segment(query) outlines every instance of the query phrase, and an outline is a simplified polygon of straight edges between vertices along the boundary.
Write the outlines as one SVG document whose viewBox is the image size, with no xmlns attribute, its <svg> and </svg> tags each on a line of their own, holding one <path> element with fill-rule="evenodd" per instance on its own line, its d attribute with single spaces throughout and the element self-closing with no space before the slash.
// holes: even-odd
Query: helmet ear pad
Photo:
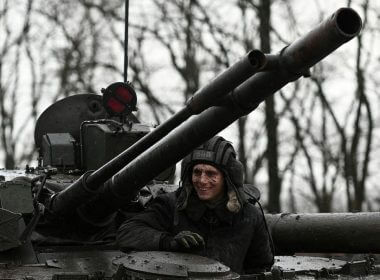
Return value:
<svg viewBox="0 0 380 280">
<path fill-rule="evenodd" d="M 241 204 L 240 204 L 237 196 L 236 191 L 232 190 L 229 190 L 227 194 L 228 194 L 228 201 L 226 206 L 229 211 L 233 213 L 237 213 L 239 212 L 241 208 Z"/>
<path fill-rule="evenodd" d="M 242 163 L 238 160 L 232 156 L 229 161 L 226 167 L 226 173 L 225 180 L 227 187 L 227 192 L 228 198 L 227 209 L 232 212 L 235 213 L 239 212 L 246 200 L 243 190 L 244 175 L 243 167 Z"/>
</svg>

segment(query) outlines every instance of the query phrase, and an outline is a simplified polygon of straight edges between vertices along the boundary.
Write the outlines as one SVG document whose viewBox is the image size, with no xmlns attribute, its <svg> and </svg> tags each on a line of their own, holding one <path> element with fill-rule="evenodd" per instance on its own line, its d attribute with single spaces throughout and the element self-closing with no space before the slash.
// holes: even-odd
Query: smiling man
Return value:
<svg viewBox="0 0 380 280">
<path fill-rule="evenodd" d="M 221 171 L 214 167 L 208 164 L 198 164 L 193 167 L 192 178 L 193 186 L 197 194 L 199 199 L 203 201 L 217 201 L 221 199 L 224 195 L 224 177 Z"/>
<path fill-rule="evenodd" d="M 236 154 L 232 144 L 221 137 L 216 136 L 196 149 L 182 161 L 181 178 L 182 184 L 176 192 L 158 196 L 150 206 L 142 213 L 125 222 L 120 228 L 118 234 L 118 244 L 123 251 L 134 250 L 156 250 L 190 252 L 215 259 L 230 267 L 234 271 L 241 274 L 265 271 L 270 268 L 273 263 L 273 257 L 263 217 L 257 208 L 246 200 L 243 188 L 243 166 L 236 158 Z"/>
</svg>

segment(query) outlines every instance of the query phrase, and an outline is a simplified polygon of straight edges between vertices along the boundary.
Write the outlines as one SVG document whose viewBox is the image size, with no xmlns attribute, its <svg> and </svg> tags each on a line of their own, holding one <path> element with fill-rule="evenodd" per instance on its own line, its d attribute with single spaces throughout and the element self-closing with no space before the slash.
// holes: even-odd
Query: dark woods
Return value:
<svg viewBox="0 0 380 280">
<path fill-rule="evenodd" d="M 203 85 L 249 50 L 255 48 L 267 53 L 277 52 L 341 6 L 350 6 L 356 9 L 363 19 L 364 27 L 358 38 L 312 69 L 311 77 L 287 86 L 280 94 L 270 98 L 253 114 L 238 121 L 229 130 L 235 137 L 234 144 L 245 167 L 246 181 L 259 187 L 263 195 L 264 204 L 269 212 L 292 211 L 317 211 L 321 212 L 344 211 L 379 210 L 380 191 L 377 186 L 379 149 L 376 141 L 379 97 L 378 86 L 380 77 L 376 76 L 380 54 L 376 51 L 379 38 L 379 4 L 369 0 L 343 1 L 332 4 L 330 9 L 318 6 L 318 1 L 309 1 L 306 8 L 304 1 L 248 0 L 231 1 L 173 0 L 149 0 L 145 1 L 130 1 L 129 79 L 138 91 L 140 106 L 139 117 L 142 121 L 160 123 L 178 110 L 185 101 Z M 5 0 L 0 5 L 0 136 L 1 166 L 8 169 L 34 162 L 36 155 L 32 138 L 35 120 L 47 105 L 63 97 L 80 93 L 99 93 L 101 87 L 113 82 L 122 80 L 124 0 L 104 1 L 42 1 L 38 0 L 18 1 Z"/>
</svg>

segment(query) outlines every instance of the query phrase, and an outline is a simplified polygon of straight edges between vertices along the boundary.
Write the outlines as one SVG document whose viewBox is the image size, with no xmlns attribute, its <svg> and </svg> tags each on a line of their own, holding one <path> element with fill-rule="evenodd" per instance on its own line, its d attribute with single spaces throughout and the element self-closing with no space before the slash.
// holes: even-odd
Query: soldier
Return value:
<svg viewBox="0 0 380 280">
<path fill-rule="evenodd" d="M 232 271 L 239 273 L 251 273 L 264 271 L 270 268 L 273 263 L 273 256 L 270 245 L 270 239 L 263 216 L 257 208 L 247 201 L 243 189 L 243 168 L 241 162 L 236 159 L 236 153 L 230 142 L 219 136 L 216 136 L 195 150 L 182 161 L 181 178 L 182 184 L 175 193 L 168 193 L 157 197 L 151 205 L 143 212 L 122 224 L 118 232 L 117 240 L 121 250 L 155 250 L 189 252 L 215 259 L 230 267 Z"/>
</svg>

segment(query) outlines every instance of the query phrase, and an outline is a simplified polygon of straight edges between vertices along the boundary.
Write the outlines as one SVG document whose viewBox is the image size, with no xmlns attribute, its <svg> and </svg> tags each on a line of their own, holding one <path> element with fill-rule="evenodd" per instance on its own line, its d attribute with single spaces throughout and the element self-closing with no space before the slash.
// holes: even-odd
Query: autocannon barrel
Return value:
<svg viewBox="0 0 380 280">
<path fill-rule="evenodd" d="M 218 103 L 228 93 L 257 72 L 263 70 L 266 65 L 266 57 L 261 51 L 253 50 L 216 77 L 208 84 L 197 91 L 191 99 L 187 103 L 185 107 L 159 126 L 116 157 L 95 171 L 86 173 L 82 177 L 60 193 L 52 197 L 49 209 L 51 213 L 58 214 L 70 214 L 75 208 L 89 199 L 96 193 L 98 188 L 102 184 L 122 168 L 151 146 L 166 135 L 172 130 L 193 115 L 198 114 L 210 107 Z"/>
<path fill-rule="evenodd" d="M 359 33 L 361 28 L 361 19 L 355 11 L 349 8 L 342 8 L 310 32 L 281 51 L 277 56 L 277 63 L 273 63 L 270 71 L 257 73 L 239 86 L 225 98 L 224 103 L 214 106 L 191 118 L 178 127 L 161 140 L 140 155 L 107 181 L 96 198 L 85 204 L 79 209 L 80 215 L 88 222 L 95 223 L 113 213 L 120 205 L 133 198 L 137 191 L 163 170 L 177 162 L 202 143 L 222 130 L 239 118 L 255 109 L 265 98 L 274 93 L 290 82 L 295 80 L 308 72 L 310 67 Z"/>
<path fill-rule="evenodd" d="M 304 214 L 286 214 L 266 215 L 266 219 L 268 223 L 275 246 L 277 254 L 312 253 L 380 253 L 380 212 L 367 213 L 363 212 L 361 213 L 326 213 Z"/>
</svg>

